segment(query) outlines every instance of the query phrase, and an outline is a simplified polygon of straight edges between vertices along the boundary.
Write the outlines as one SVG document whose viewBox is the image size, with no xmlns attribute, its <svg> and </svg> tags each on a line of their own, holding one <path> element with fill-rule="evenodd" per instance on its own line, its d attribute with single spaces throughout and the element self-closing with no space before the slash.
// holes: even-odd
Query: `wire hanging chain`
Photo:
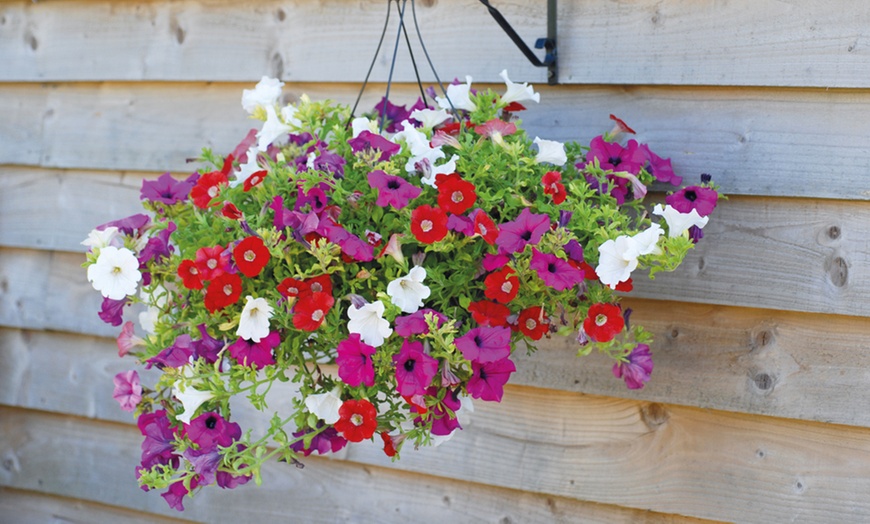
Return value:
<svg viewBox="0 0 870 524">
<path fill-rule="evenodd" d="M 404 19 L 406 10 L 407 0 L 395 0 L 399 18 L 399 25 L 391 61 L 382 110 L 382 116 L 379 128 L 379 133 L 383 133 L 387 108 L 398 51 L 400 41 L 403 34 L 409 52 L 418 87 L 420 90 L 422 102 L 428 107 L 427 96 L 419 72 Z M 442 92 L 450 107 L 454 119 L 457 119 L 456 111 L 438 74 L 423 41 L 416 15 L 415 0 L 411 0 L 412 16 L 418 40 L 433 74 Z M 392 0 L 387 0 L 388 7 L 384 25 L 374 56 L 353 107 L 348 124 L 352 120 L 369 80 L 370 76 L 379 54 L 389 22 Z"/>
</svg>

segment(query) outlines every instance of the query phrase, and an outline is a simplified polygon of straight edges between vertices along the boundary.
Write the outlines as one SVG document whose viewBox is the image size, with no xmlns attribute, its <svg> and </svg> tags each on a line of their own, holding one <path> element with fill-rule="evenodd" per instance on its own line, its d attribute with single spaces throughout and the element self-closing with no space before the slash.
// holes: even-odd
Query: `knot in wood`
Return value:
<svg viewBox="0 0 870 524">
<path fill-rule="evenodd" d="M 836 225 L 828 228 L 827 232 L 827 236 L 831 239 L 834 240 L 838 239 L 841 235 L 841 229 L 837 226 Z"/>
<path fill-rule="evenodd" d="M 845 287 L 848 281 L 848 263 L 843 257 L 835 257 L 832 262 L 829 271 L 829 276 L 833 285 L 837 287 Z"/>
<path fill-rule="evenodd" d="M 753 381 L 758 389 L 763 391 L 767 391 L 773 389 L 775 381 L 768 373 L 762 373 L 764 372 L 756 374 L 753 378 Z"/>
<path fill-rule="evenodd" d="M 669 414 L 666 409 L 661 403 L 647 403 L 641 407 L 641 418 L 650 430 L 656 430 L 669 420 Z"/>
</svg>

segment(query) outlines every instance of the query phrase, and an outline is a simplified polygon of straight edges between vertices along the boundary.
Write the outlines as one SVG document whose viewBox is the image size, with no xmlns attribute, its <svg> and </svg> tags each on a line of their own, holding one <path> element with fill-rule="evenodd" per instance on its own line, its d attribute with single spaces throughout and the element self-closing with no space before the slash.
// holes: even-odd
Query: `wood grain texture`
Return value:
<svg viewBox="0 0 870 524">
<path fill-rule="evenodd" d="M 691 185 L 701 172 L 711 173 L 726 194 L 870 200 L 870 182 L 865 175 L 870 167 L 870 149 L 863 137 L 870 135 L 870 91 L 830 90 L 792 90 L 656 87 L 579 86 L 550 88 L 538 86 L 543 101 L 521 115 L 530 136 L 586 142 L 610 127 L 609 113 L 618 114 L 639 132 L 637 139 L 672 161 L 675 169 Z M 0 163 L 73 169 L 189 173 L 198 167 L 185 161 L 209 146 L 226 155 L 259 122 L 248 120 L 240 107 L 241 91 L 253 84 L 83 84 L 0 84 L 0 114 L 11 114 L 11 119 L 0 119 Z M 292 101 L 304 93 L 352 104 L 359 90 L 356 84 L 293 84 L 284 87 L 287 100 Z M 27 170 L 5 168 L 0 174 L 0 184 L 18 185 L 18 176 L 40 176 Z M 396 85 L 391 98 L 397 102 L 410 102 L 418 96 L 412 85 Z M 371 108 L 383 93 L 383 85 L 370 85 L 360 107 Z"/>
<path fill-rule="evenodd" d="M 125 524 L 184 524 L 192 521 L 131 511 L 124 508 L 45 494 L 6 488 L 0 488 L 0 513 L 5 524 L 55 524 L 59 523 L 78 524 L 110 523 Z"/>
<path fill-rule="evenodd" d="M 184 514 L 170 509 L 156 492 L 145 493 L 138 489 L 132 471 L 140 453 L 141 434 L 133 427 L 4 408 L 0 408 L 0 454 L 3 458 L 0 474 L 0 485 L 69 497 L 104 504 L 121 505 L 140 511 L 204 522 L 368 522 L 430 522 L 434 520 L 453 522 L 561 522 L 677 524 L 702 522 L 696 519 L 584 502 L 563 497 L 543 495 L 388 469 L 317 458 L 306 459 L 306 469 L 299 470 L 286 464 L 269 463 L 263 470 L 264 484 L 258 488 L 252 484 L 228 491 L 211 488 L 186 501 Z M 73 455 L 63 451 L 68 445 L 77 451 Z"/>
<path fill-rule="evenodd" d="M 361 81 L 374 52 L 386 12 L 384 4 L 329 0 L 293 2 L 271 0 L 249 7 L 226 0 L 122 3 L 103 1 L 71 1 L 47 4 L 19 0 L 3 2 L 0 14 L 0 59 L 5 64 L 0 79 L 8 81 L 155 80 L 258 80 L 264 73 L 294 81 Z M 609 84 L 668 84 L 852 87 L 868 87 L 868 15 L 862 0 L 843 0 L 835 10 L 821 0 L 803 2 L 703 1 L 641 1 L 573 0 L 558 3 L 559 80 L 564 83 Z M 546 71 L 532 67 L 479 3 L 445 0 L 419 3 L 418 15 L 425 41 L 442 79 L 470 74 L 480 81 L 498 81 L 498 71 L 507 66 L 515 77 L 543 83 Z M 520 2 L 493 2 L 529 45 L 546 34 L 546 3 L 527 0 Z M 372 77 L 382 81 L 387 78 L 397 19 L 395 12 Z M 413 81 L 408 52 L 402 48 L 396 70 L 398 80 Z M 428 81 L 433 77 L 423 63 L 420 72 Z M 415 55 L 423 62 L 419 46 L 414 38 Z"/>
<path fill-rule="evenodd" d="M 622 381 L 611 376 L 612 361 L 598 354 L 576 358 L 578 344 L 570 337 L 540 341 L 538 352 L 529 356 L 520 348 L 514 355 L 518 369 L 510 383 L 559 390 L 789 418 L 870 427 L 870 415 L 865 408 L 870 399 L 865 377 L 870 366 L 870 326 L 865 319 L 633 299 L 625 302 L 633 309 L 632 321 L 648 328 L 654 335 L 653 351 L 655 366 L 651 381 L 641 390 L 628 390 Z M 133 367 L 133 360 L 118 358 L 114 339 L 66 333 L 0 328 L 0 404 L 129 423 L 132 416 L 121 411 L 112 397 L 112 376 Z M 153 383 L 155 379 L 140 368 L 144 383 Z"/>
</svg>

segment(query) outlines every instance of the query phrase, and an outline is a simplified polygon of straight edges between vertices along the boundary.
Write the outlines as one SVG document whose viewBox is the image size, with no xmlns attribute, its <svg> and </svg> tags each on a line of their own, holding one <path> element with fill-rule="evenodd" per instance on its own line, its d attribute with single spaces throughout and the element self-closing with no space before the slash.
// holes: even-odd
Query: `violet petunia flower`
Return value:
<svg viewBox="0 0 870 524">
<path fill-rule="evenodd" d="M 138 236 L 144 228 L 151 224 L 151 218 L 147 215 L 139 213 L 141 214 L 136 214 L 100 225 L 95 228 L 96 230 L 101 231 L 109 227 L 117 227 L 119 231 L 128 236 Z"/>
<path fill-rule="evenodd" d="M 105 297 L 104 298 L 101 305 L 101 310 L 98 314 L 99 318 L 104 322 L 113 326 L 120 326 L 123 322 L 123 309 L 127 302 L 127 298 L 116 300 Z"/>
<path fill-rule="evenodd" d="M 155 356 L 146 361 L 146 369 L 150 369 L 152 365 L 157 365 L 158 369 L 163 369 L 164 367 L 179 368 L 189 363 L 194 352 L 192 340 L 190 336 L 186 334 L 182 334 L 177 337 L 171 346 L 167 347 Z"/>
<path fill-rule="evenodd" d="M 303 190 L 301 185 L 297 188 L 296 197 L 296 203 L 293 207 L 293 211 L 302 211 L 307 206 L 311 206 L 311 210 L 315 213 L 320 213 L 326 207 L 329 202 L 329 197 L 326 196 L 326 191 L 330 188 L 325 184 L 319 184 L 309 189 L 307 193 Z"/>
<path fill-rule="evenodd" d="M 338 245 L 343 253 L 357 261 L 366 262 L 374 259 L 373 246 L 362 240 L 358 237 L 349 232 L 330 218 L 326 218 L 321 220 L 317 230 L 317 233 L 325 237 L 328 241 Z"/>
<path fill-rule="evenodd" d="M 252 475 L 243 475 L 237 476 L 225 471 L 218 470 L 216 476 L 217 485 L 223 489 L 234 489 L 239 486 L 245 484 L 252 479 Z"/>
<path fill-rule="evenodd" d="M 187 200 L 190 190 L 192 189 L 199 177 L 198 172 L 193 174 L 184 180 L 178 180 L 172 177 L 170 173 L 166 172 L 154 181 L 144 180 L 140 192 L 140 200 L 148 200 L 154 202 L 160 202 L 164 204 L 170 205 Z"/>
<path fill-rule="evenodd" d="M 206 450 L 217 450 L 218 446 L 223 447 L 228 447 L 241 438 L 242 434 L 241 428 L 238 423 L 228 421 L 218 413 L 214 412 L 206 412 L 192 419 L 189 424 L 184 425 L 185 434 L 201 449 Z"/>
<path fill-rule="evenodd" d="M 168 490 L 161 495 L 170 507 L 179 511 L 184 511 L 183 500 L 186 495 L 200 485 L 200 481 L 198 477 L 194 476 L 191 481 L 190 486 L 190 490 L 184 486 L 184 482 L 179 479 L 170 484 Z"/>
<path fill-rule="evenodd" d="M 529 268 L 534 269 L 547 286 L 559 291 L 563 291 L 574 287 L 583 281 L 584 277 L 584 272 L 576 268 L 564 260 L 553 254 L 547 253 L 543 253 L 533 248 Z"/>
<path fill-rule="evenodd" d="M 387 161 L 395 154 L 402 150 L 400 145 L 392 142 L 384 137 L 368 130 L 364 130 L 355 138 L 349 139 L 348 142 L 351 147 L 353 152 L 356 153 L 372 150 L 380 153 L 377 161 L 381 162 Z"/>
<path fill-rule="evenodd" d="M 224 346 L 224 341 L 213 338 L 208 332 L 204 323 L 197 326 L 201 334 L 201 339 L 197 340 L 192 343 L 194 359 L 203 358 L 209 363 L 213 363 L 217 361 L 219 353 Z"/>
<path fill-rule="evenodd" d="M 169 243 L 169 239 L 171 235 L 177 228 L 174 222 L 170 221 L 166 228 L 157 233 L 154 237 L 149 238 L 145 246 L 140 252 L 138 258 L 140 265 L 140 270 L 145 268 L 148 261 L 159 261 L 165 258 L 169 258 L 174 248 Z"/>
<path fill-rule="evenodd" d="M 396 209 L 402 209 L 408 205 L 410 201 L 416 198 L 422 193 L 422 189 L 410 183 L 403 178 L 398 176 L 390 175 L 381 170 L 376 170 L 371 172 L 366 176 L 371 187 L 378 190 L 378 197 L 376 201 L 376 205 L 383 207 L 391 206 Z"/>
<path fill-rule="evenodd" d="M 585 258 L 584 255 L 584 251 L 582 247 L 576 239 L 570 239 L 563 247 L 565 252 L 569 259 L 575 262 L 580 263 L 584 262 Z"/>
<path fill-rule="evenodd" d="M 348 441 L 338 433 L 334 427 L 330 426 L 323 430 L 313 437 L 308 447 L 306 448 L 302 439 L 296 441 L 290 444 L 289 448 L 308 457 L 313 452 L 323 455 L 330 452 L 335 453 L 341 450 L 347 445 Z M 307 428 L 303 431 L 294 432 L 293 437 L 297 439 L 315 430 Z M 323 426 L 323 422 L 318 422 L 318 429 Z"/>
<path fill-rule="evenodd" d="M 424 353 L 422 341 L 410 341 L 406 339 L 403 343 L 399 353 L 393 356 L 392 359 L 396 367 L 397 390 L 401 396 L 411 396 L 424 393 L 438 372 L 438 360 Z"/>
<path fill-rule="evenodd" d="M 675 175 L 670 159 L 663 159 L 649 149 L 646 144 L 640 144 L 639 149 L 643 154 L 646 161 L 644 168 L 655 177 L 656 181 L 667 183 L 678 186 L 682 183 L 682 177 Z"/>
<path fill-rule="evenodd" d="M 471 329 L 464 335 L 455 339 L 455 345 L 462 353 L 464 358 L 473 362 L 484 363 L 498 361 L 508 357 L 511 351 L 510 347 L 511 331 L 509 327 L 493 327 L 483 326 Z"/>
<path fill-rule="evenodd" d="M 545 232 L 549 230 L 550 225 L 549 216 L 545 214 L 533 214 L 528 208 L 524 208 L 515 220 L 501 224 L 499 228 L 499 234 L 495 241 L 500 253 L 505 254 L 520 252 L 529 244 L 534 245 L 538 243 Z"/>
<path fill-rule="evenodd" d="M 151 413 L 144 413 L 138 418 L 137 423 L 140 432 L 145 438 L 141 446 L 142 453 L 141 458 L 141 468 L 149 469 L 156 465 L 169 465 L 176 469 L 179 462 L 179 455 L 174 453 L 175 449 L 173 443 L 175 439 L 175 431 L 172 427 L 165 411 L 159 410 Z"/>
<path fill-rule="evenodd" d="M 209 485 L 215 483 L 217 471 L 221 461 L 221 456 L 217 449 L 201 449 L 197 450 L 189 448 L 183 453 L 183 457 L 191 463 L 194 471 L 199 477 L 200 485 Z"/>
<path fill-rule="evenodd" d="M 452 213 L 448 215 L 447 229 L 455 231 L 469 237 L 473 236 L 475 233 L 475 228 L 474 221 L 470 218 L 466 216 L 453 214 Z"/>
<path fill-rule="evenodd" d="M 510 374 L 516 371 L 516 366 L 509 358 L 506 358 L 493 362 L 482 363 L 478 362 L 472 362 L 472 375 L 467 384 L 467 391 L 474 398 L 478 398 L 487 401 L 491 401 L 500 402 L 503 396 L 503 388 L 510 378 Z"/>
<path fill-rule="evenodd" d="M 372 357 L 376 351 L 376 348 L 361 341 L 360 335 L 356 333 L 351 333 L 348 338 L 337 345 L 337 351 L 336 362 L 339 376 L 344 382 L 353 387 L 363 385 L 370 387 L 374 385 L 374 368 Z"/>
<path fill-rule="evenodd" d="M 234 343 L 228 347 L 228 351 L 231 357 L 237 360 L 240 365 L 245 366 L 256 366 L 261 369 L 266 366 L 275 364 L 273 353 L 274 348 L 281 344 L 280 336 L 277 331 L 272 331 L 266 336 L 261 338 L 259 342 L 240 338 Z"/>
<path fill-rule="evenodd" d="M 390 133 L 394 133 L 400 130 L 400 123 L 408 119 L 410 112 L 405 106 L 399 106 L 392 103 L 385 97 L 383 97 L 375 106 L 375 110 L 381 119 L 385 120 L 386 124 L 383 129 Z"/>
<path fill-rule="evenodd" d="M 627 357 L 627 361 L 614 364 L 613 369 L 613 373 L 616 378 L 622 378 L 629 389 L 641 389 L 649 379 L 654 366 L 649 346 L 645 344 L 638 344 Z"/>
</svg>

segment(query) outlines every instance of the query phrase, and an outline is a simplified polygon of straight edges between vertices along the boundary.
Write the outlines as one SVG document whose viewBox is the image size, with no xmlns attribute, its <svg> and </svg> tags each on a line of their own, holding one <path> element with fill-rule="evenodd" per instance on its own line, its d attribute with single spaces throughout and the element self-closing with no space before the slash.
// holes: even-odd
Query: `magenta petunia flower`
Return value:
<svg viewBox="0 0 870 524">
<path fill-rule="evenodd" d="M 381 207 L 391 206 L 396 209 L 402 209 L 408 205 L 410 201 L 416 198 L 422 193 L 422 189 L 410 183 L 403 178 L 398 176 L 390 175 L 380 170 L 371 171 L 367 176 L 368 182 L 372 188 L 379 190 L 378 197 L 375 204 Z"/>
<path fill-rule="evenodd" d="M 184 511 L 183 501 L 185 496 L 191 491 L 195 489 L 200 485 L 200 481 L 198 477 L 194 476 L 190 483 L 190 490 L 184 486 L 184 482 L 179 479 L 170 484 L 168 490 L 161 495 L 170 507 L 179 511 Z"/>
<path fill-rule="evenodd" d="M 635 175 L 639 173 L 643 165 L 646 161 L 646 156 L 635 140 L 629 140 L 625 147 L 615 142 L 608 142 L 604 141 L 603 137 L 599 136 L 590 141 L 590 148 L 586 155 L 586 160 L 590 162 L 594 159 L 598 160 L 600 168 L 604 170 L 611 170 L 615 172 L 628 172 Z"/>
<path fill-rule="evenodd" d="M 224 447 L 228 447 L 241 438 L 242 434 L 241 428 L 238 423 L 226 421 L 219 413 L 213 412 L 208 412 L 200 415 L 191 420 L 190 424 L 184 424 L 184 430 L 186 435 L 203 450 L 217 450 L 217 446 Z"/>
<path fill-rule="evenodd" d="M 622 378 L 629 389 L 639 389 L 643 388 L 645 382 L 650 381 L 650 376 L 654 366 L 649 346 L 645 344 L 638 344 L 629 354 L 626 361 L 614 364 L 613 369 L 613 373 L 616 378 Z"/>
<path fill-rule="evenodd" d="M 564 260 L 553 254 L 547 253 L 543 253 L 533 248 L 530 263 L 530 268 L 534 269 L 547 286 L 559 291 L 570 289 L 583 281 L 584 277 L 584 272 L 576 268 Z"/>
<path fill-rule="evenodd" d="M 198 173 L 193 174 L 184 180 L 178 180 L 172 177 L 170 173 L 166 172 L 154 181 L 148 180 L 143 181 L 140 193 L 140 199 L 155 202 L 160 202 L 169 205 L 185 201 L 199 177 Z"/>
<path fill-rule="evenodd" d="M 271 331 L 268 336 L 261 338 L 259 342 L 240 338 L 228 348 L 229 354 L 243 366 L 256 366 L 261 369 L 266 366 L 275 364 L 273 353 L 273 349 L 281 343 L 280 336 L 277 331 Z"/>
<path fill-rule="evenodd" d="M 497 255 L 495 254 L 488 253 L 484 255 L 482 262 L 482 267 L 488 272 L 494 271 L 494 270 L 502 268 L 510 262 L 510 258 L 506 255 L 502 254 Z"/>
<path fill-rule="evenodd" d="M 336 362 L 339 376 L 344 382 L 353 387 L 363 385 L 370 387 L 374 385 L 374 368 L 372 357 L 376 351 L 375 347 L 362 342 L 359 334 L 351 333 L 348 338 L 337 345 L 337 353 Z"/>
<path fill-rule="evenodd" d="M 503 395 L 503 387 L 508 381 L 511 373 L 516 372 L 516 366 L 509 358 L 505 358 L 494 362 L 481 363 L 472 361 L 472 376 L 469 380 L 467 386 L 468 393 L 474 398 L 478 398 L 487 401 L 491 401 L 500 402 Z"/>
<path fill-rule="evenodd" d="M 469 237 L 475 235 L 475 225 L 473 220 L 467 216 L 454 214 L 448 214 L 447 228 L 450 230 L 455 231 Z"/>
<path fill-rule="evenodd" d="M 406 339 L 403 343 L 399 353 L 393 356 L 392 359 L 396 367 L 397 391 L 404 396 L 411 396 L 424 393 L 438 372 L 438 360 L 424 353 L 422 343 L 418 341 L 410 341 Z"/>
<path fill-rule="evenodd" d="M 434 310 L 427 308 L 423 308 L 409 315 L 399 316 L 394 321 L 395 331 L 400 337 L 407 338 L 414 335 L 425 334 L 429 332 L 429 328 L 425 318 L 425 314 L 434 314 L 438 320 L 439 327 L 448 320 L 446 316 Z"/>
<path fill-rule="evenodd" d="M 101 310 L 98 314 L 99 318 L 104 322 L 113 326 L 120 326 L 123 322 L 123 309 L 127 302 L 127 297 L 119 300 L 109 299 L 108 297 L 104 297 L 101 306 Z"/>
<path fill-rule="evenodd" d="M 456 389 L 454 390 L 448 390 L 442 401 L 433 406 L 430 410 L 432 421 L 432 426 L 431 433 L 434 435 L 444 436 L 449 435 L 457 429 L 462 429 L 456 414 L 459 410 L 461 406 L 461 402 L 458 397 L 460 390 Z M 434 388 L 430 388 L 429 394 L 434 397 L 438 391 Z"/>
<path fill-rule="evenodd" d="M 113 380 L 114 385 L 113 398 L 119 403 L 122 410 L 130 412 L 134 412 L 142 397 L 142 388 L 138 372 L 133 369 L 128 371 L 116 374 Z"/>
<path fill-rule="evenodd" d="M 159 464 L 164 465 L 170 465 L 176 469 L 179 462 L 179 455 L 174 453 L 175 449 L 173 443 L 175 439 L 175 431 L 172 427 L 165 411 L 159 410 L 151 413 L 144 413 L 138 418 L 137 423 L 140 432 L 145 438 L 142 443 L 141 467 L 147 469 Z"/>
<path fill-rule="evenodd" d="M 540 240 L 544 233 L 549 230 L 550 224 L 549 216 L 545 214 L 533 214 L 528 208 L 524 208 L 515 220 L 501 224 L 499 234 L 496 241 L 500 253 L 505 254 L 520 252 L 529 244 L 536 245 Z"/>
<path fill-rule="evenodd" d="M 237 476 L 225 471 L 218 470 L 216 476 L 217 485 L 223 489 L 234 489 L 239 486 L 245 484 L 253 478 L 252 475 L 241 475 Z"/>
<path fill-rule="evenodd" d="M 358 153 L 362 151 L 371 150 L 379 152 L 378 161 L 383 162 L 388 160 L 402 149 L 400 145 L 392 142 L 384 137 L 368 130 L 364 130 L 355 138 L 349 139 L 347 143 L 351 146 L 353 153 Z"/>
<path fill-rule="evenodd" d="M 654 176 L 657 181 L 671 184 L 677 186 L 682 183 L 682 177 L 675 175 L 671 163 L 671 159 L 663 159 L 649 149 L 646 144 L 640 144 L 639 149 L 643 154 L 646 161 L 644 167 L 648 172 Z"/>
<path fill-rule="evenodd" d="M 341 226 L 337 224 L 330 218 L 324 218 L 320 223 L 316 232 L 325 237 L 331 242 L 338 245 L 344 254 L 358 261 L 365 262 L 373 260 L 374 256 L 373 247 L 369 244 L 346 230 Z"/>
<path fill-rule="evenodd" d="M 201 338 L 192 343 L 194 359 L 203 358 L 210 363 L 217 362 L 218 354 L 225 344 L 223 340 L 219 340 L 212 337 L 208 332 L 204 323 L 197 326 L 201 334 Z"/>
<path fill-rule="evenodd" d="M 501 326 L 493 327 L 482 326 L 471 329 L 464 335 L 455 339 L 455 345 L 462 353 L 465 358 L 473 362 L 484 363 L 497 361 L 510 356 L 510 344 L 511 332 L 510 328 Z"/>
<path fill-rule="evenodd" d="M 690 213 L 694 209 L 700 217 L 708 216 L 715 209 L 718 199 L 718 193 L 713 189 L 700 186 L 687 186 L 679 191 L 667 196 L 665 202 L 681 213 L 686 214 Z"/>
</svg>

